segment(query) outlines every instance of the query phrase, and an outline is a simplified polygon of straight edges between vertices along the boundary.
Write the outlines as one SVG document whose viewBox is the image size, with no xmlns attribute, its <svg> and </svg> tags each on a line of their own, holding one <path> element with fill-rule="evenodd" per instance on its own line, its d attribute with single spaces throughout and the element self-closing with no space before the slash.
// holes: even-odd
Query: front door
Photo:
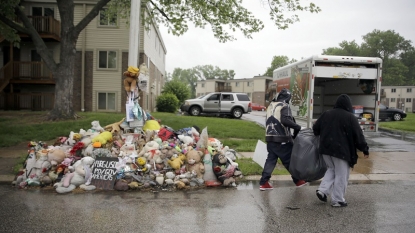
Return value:
<svg viewBox="0 0 415 233">
<path fill-rule="evenodd" d="M 218 93 L 211 95 L 206 101 L 205 99 L 204 106 L 204 112 L 219 112 L 220 102 L 220 93 Z"/>
</svg>

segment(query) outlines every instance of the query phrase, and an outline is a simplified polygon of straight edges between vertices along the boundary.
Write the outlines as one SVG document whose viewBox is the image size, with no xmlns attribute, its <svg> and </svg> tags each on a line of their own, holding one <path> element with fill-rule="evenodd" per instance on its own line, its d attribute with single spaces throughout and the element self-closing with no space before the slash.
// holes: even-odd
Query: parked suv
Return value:
<svg viewBox="0 0 415 233">
<path fill-rule="evenodd" d="M 219 92 L 214 92 L 198 98 L 186 100 L 184 104 L 180 107 L 181 111 L 190 113 L 188 115 L 197 116 L 203 113 L 208 113 L 223 115 L 229 115 L 235 118 L 241 118 L 244 113 L 248 113 L 252 111 L 251 106 L 251 101 L 246 93 Z"/>
</svg>

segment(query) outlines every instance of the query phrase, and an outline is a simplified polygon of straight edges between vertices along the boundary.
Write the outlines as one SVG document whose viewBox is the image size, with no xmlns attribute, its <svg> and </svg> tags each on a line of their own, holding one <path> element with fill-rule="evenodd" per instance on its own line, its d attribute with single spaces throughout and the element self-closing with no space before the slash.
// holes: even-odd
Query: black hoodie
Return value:
<svg viewBox="0 0 415 233">
<path fill-rule="evenodd" d="M 368 151 L 368 147 L 366 141 L 357 119 L 353 112 L 350 96 L 343 94 L 338 97 L 333 109 L 327 111 L 322 114 L 313 126 L 313 131 L 316 136 L 320 135 L 320 141 L 319 150 L 320 154 L 326 154 L 341 159 L 346 160 L 352 168 L 357 162 L 357 156 L 356 149 L 363 151 Z"/>
</svg>

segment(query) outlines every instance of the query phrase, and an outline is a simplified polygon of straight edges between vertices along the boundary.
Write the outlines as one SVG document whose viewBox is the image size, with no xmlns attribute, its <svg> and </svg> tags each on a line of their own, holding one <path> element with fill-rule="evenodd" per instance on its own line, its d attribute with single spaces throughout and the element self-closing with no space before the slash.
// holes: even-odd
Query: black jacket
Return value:
<svg viewBox="0 0 415 233">
<path fill-rule="evenodd" d="M 313 126 L 314 135 L 320 136 L 320 141 L 319 150 L 320 154 L 326 154 L 347 161 L 352 168 L 357 162 L 357 157 L 356 148 L 364 152 L 369 150 L 364 136 L 357 119 L 353 113 L 351 101 L 348 95 L 343 94 L 339 96 L 333 109 L 327 111 L 322 114 Z"/>
</svg>

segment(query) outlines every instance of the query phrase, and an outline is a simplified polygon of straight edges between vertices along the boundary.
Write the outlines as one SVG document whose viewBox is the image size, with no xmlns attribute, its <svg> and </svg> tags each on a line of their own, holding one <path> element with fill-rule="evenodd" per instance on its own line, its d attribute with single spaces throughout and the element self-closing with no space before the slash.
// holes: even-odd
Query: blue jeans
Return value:
<svg viewBox="0 0 415 233">
<path fill-rule="evenodd" d="M 268 154 L 264 167 L 260 181 L 260 185 L 262 185 L 266 183 L 271 177 L 272 173 L 276 166 L 278 158 L 279 158 L 286 169 L 289 170 L 292 149 L 293 147 L 293 143 L 288 143 L 281 145 L 281 143 L 273 142 L 268 142 L 267 145 Z M 291 176 L 294 183 L 297 183 L 299 180 Z"/>
</svg>

